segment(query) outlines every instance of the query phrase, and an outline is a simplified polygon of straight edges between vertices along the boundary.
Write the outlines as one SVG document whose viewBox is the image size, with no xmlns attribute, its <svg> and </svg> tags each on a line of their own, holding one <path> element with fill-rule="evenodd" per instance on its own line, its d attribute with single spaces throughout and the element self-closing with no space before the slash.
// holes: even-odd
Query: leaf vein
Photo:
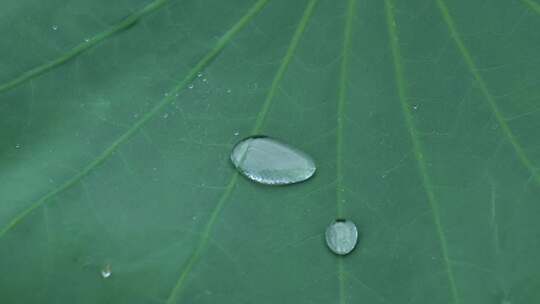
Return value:
<svg viewBox="0 0 540 304">
<path fill-rule="evenodd" d="M 495 119 L 500 126 L 504 135 L 513 148 L 523 166 L 530 172 L 536 183 L 540 186 L 540 175 L 511 130 L 493 96 L 489 91 L 486 83 L 481 76 L 471 55 L 457 31 L 451 16 L 446 5 L 443 0 L 437 0 L 437 5 L 448 28 L 451 36 L 463 58 L 470 72 L 473 76 L 486 100 L 490 109 L 493 113 Z"/>
<path fill-rule="evenodd" d="M 522 2 L 529 6 L 530 10 L 531 9 L 538 14 L 540 14 L 540 4 L 539 4 L 532 0 L 522 0 Z"/>
<path fill-rule="evenodd" d="M 23 83 L 49 71 L 65 63 L 101 42 L 126 29 L 133 25 L 146 15 L 160 8 L 170 0 L 156 0 L 129 16 L 110 28 L 96 35 L 84 42 L 79 44 L 71 49 L 61 56 L 44 64 L 31 69 L 25 72 L 11 80 L 0 85 L 0 93 L 11 89 Z"/>
<path fill-rule="evenodd" d="M 405 122 L 413 147 L 413 153 L 417 161 L 418 168 L 424 189 L 426 193 L 438 236 L 443 260 L 451 294 L 453 303 L 458 303 L 459 299 L 451 263 L 449 258 L 446 238 L 440 217 L 438 202 L 433 191 L 433 187 L 430 176 L 429 176 L 423 154 L 423 148 L 418 136 L 409 107 L 406 100 L 406 91 L 400 52 L 398 42 L 398 37 L 395 20 L 393 3 L 389 0 L 385 0 L 385 7 L 390 46 L 394 64 L 394 70 L 396 81 L 398 97 L 400 102 Z"/>
<path fill-rule="evenodd" d="M 253 127 L 252 134 L 260 132 L 271 105 L 277 89 L 293 56 L 306 27 L 311 17 L 318 0 L 309 0 L 302 17 L 291 40 L 288 48 L 275 75 L 270 88 L 260 109 Z M 188 260 L 177 281 L 166 301 L 167 304 L 175 303 L 181 292 L 186 280 L 192 269 L 201 256 L 213 229 L 213 227 L 220 213 L 235 187 L 238 180 L 239 175 L 236 171 L 232 176 L 224 191 L 213 210 L 196 247 L 193 253 Z M 267 0 L 257 2 L 256 6 L 263 6 Z"/>
<path fill-rule="evenodd" d="M 182 81 L 169 92 L 169 94 L 144 115 L 124 133 L 119 137 L 97 157 L 71 178 L 65 182 L 59 187 L 49 192 L 39 199 L 28 208 L 21 212 L 10 221 L 5 227 L 0 230 L 0 238 L 13 228 L 35 210 L 54 197 L 75 185 L 86 176 L 109 158 L 123 143 L 127 141 L 134 135 L 149 121 L 161 112 L 161 110 L 175 99 L 175 95 L 183 89 L 189 83 L 196 78 L 198 73 L 204 69 L 221 51 L 229 42 L 262 8 L 268 0 L 259 0 L 241 19 L 222 36 L 215 45 L 188 73 Z"/>
<path fill-rule="evenodd" d="M 343 132 L 345 120 L 345 106 L 347 95 L 349 58 L 351 46 L 352 26 L 355 10 L 356 0 L 349 0 L 347 4 L 346 18 L 344 26 L 342 51 L 339 75 L 337 110 L 336 146 L 336 196 L 337 214 L 338 218 L 343 217 L 343 194 L 345 190 L 343 183 L 344 176 L 343 171 Z M 345 304 L 345 276 L 342 257 L 338 257 L 337 263 L 338 273 L 339 295 L 339 304 Z"/>
</svg>

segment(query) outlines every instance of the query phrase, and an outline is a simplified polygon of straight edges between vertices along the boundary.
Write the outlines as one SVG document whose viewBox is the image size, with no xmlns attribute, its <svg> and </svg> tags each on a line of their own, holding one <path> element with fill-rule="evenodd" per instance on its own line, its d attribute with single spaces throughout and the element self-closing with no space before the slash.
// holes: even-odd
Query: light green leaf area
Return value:
<svg viewBox="0 0 540 304">
<path fill-rule="evenodd" d="M 0 303 L 248 303 L 511 304 L 540 302 L 540 7 L 536 0 L 509 1 L 391 0 L 224 0 L 93 0 L 4 0 L 0 5 L 0 272 Z M 317 174 L 307 182 L 281 187 L 260 186 L 238 174 L 228 160 L 232 146 L 243 138 L 256 134 L 269 135 L 310 154 L 317 163 Z M 357 250 L 342 258 L 331 253 L 324 241 L 324 229 L 338 216 L 354 221 L 360 233 Z"/>
</svg>

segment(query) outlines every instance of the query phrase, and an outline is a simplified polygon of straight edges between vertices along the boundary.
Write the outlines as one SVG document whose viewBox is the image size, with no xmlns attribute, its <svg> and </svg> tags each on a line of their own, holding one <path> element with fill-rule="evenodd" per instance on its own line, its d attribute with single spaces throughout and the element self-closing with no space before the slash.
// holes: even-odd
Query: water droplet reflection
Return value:
<svg viewBox="0 0 540 304">
<path fill-rule="evenodd" d="M 327 227 L 325 236 L 327 245 L 331 251 L 339 255 L 345 255 L 350 253 L 355 247 L 357 243 L 358 237 L 358 232 L 356 226 L 352 221 L 342 219 L 338 219 L 333 222 Z"/>
<path fill-rule="evenodd" d="M 297 183 L 307 180 L 314 175 L 316 168 L 314 161 L 309 155 L 295 148 L 275 139 L 269 137 L 253 136 L 240 141 L 233 149 L 230 157 L 233 164 L 241 174 L 252 180 L 263 184 L 272 185 L 281 185 Z"/>
<path fill-rule="evenodd" d="M 101 276 L 106 279 L 107 278 L 111 277 L 112 273 L 112 269 L 110 264 L 106 264 L 101 271 Z"/>
</svg>

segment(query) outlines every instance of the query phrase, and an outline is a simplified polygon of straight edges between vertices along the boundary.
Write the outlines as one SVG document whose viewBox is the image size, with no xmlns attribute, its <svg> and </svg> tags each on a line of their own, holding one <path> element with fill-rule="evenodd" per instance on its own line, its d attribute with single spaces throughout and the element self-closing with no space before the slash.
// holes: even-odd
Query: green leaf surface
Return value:
<svg viewBox="0 0 540 304">
<path fill-rule="evenodd" d="M 378 303 L 527 304 L 540 302 L 540 91 L 540 4 L 534 0 L 511 1 L 389 0 L 224 0 L 69 0 L 3 0 L 0 7 L 0 186 L 0 303 Z M 276 137 L 310 154 L 318 164 L 317 174 L 305 183 L 281 187 L 260 186 L 239 175 L 230 164 L 229 154 L 236 141 L 255 133 Z M 361 234 L 357 250 L 341 258 L 328 251 L 323 238 L 326 226 L 338 216 L 355 221 Z"/>
</svg>

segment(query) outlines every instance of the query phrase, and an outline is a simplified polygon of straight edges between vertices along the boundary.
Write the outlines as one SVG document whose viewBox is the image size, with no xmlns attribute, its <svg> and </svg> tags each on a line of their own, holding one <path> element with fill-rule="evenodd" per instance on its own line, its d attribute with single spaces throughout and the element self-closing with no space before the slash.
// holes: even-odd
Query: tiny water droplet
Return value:
<svg viewBox="0 0 540 304">
<path fill-rule="evenodd" d="M 227 93 L 229 94 L 233 91 L 231 89 L 227 89 L 226 92 Z"/>
<path fill-rule="evenodd" d="M 21 145 L 20 144 L 16 144 L 15 147 L 16 149 L 20 149 L 21 147 Z"/>
<path fill-rule="evenodd" d="M 416 111 L 418 109 L 419 105 L 418 104 L 414 104 L 412 107 L 414 111 L 415 110 Z"/>
<path fill-rule="evenodd" d="M 170 93 L 166 92 L 165 91 L 164 96 L 169 96 L 169 94 Z"/>
<path fill-rule="evenodd" d="M 163 116 L 164 119 L 167 119 L 169 115 L 168 113 L 164 113 Z"/>
<path fill-rule="evenodd" d="M 84 40 L 85 42 L 89 42 L 90 40 L 90 38 L 85 38 Z"/>
<path fill-rule="evenodd" d="M 234 133 L 234 136 L 238 136 L 239 134 L 238 130 L 237 132 Z"/>
<path fill-rule="evenodd" d="M 178 97 L 179 95 L 179 93 L 177 93 L 176 92 L 175 97 Z"/>
<path fill-rule="evenodd" d="M 197 218 L 198 217 L 194 216 L 192 218 L 193 221 L 197 220 Z"/>
<path fill-rule="evenodd" d="M 57 29 L 58 31 L 58 25 L 53 25 L 51 26 L 52 30 L 56 31 Z"/>
<path fill-rule="evenodd" d="M 297 183 L 304 181 L 312 177 L 317 169 L 312 158 L 305 153 L 297 149 L 270 137 L 260 136 L 253 136 L 245 139 L 236 144 L 231 153 L 230 158 L 233 164 L 239 172 L 249 179 L 263 184 L 272 185 L 281 185 Z"/>
<path fill-rule="evenodd" d="M 350 253 L 356 246 L 358 238 L 358 233 L 356 225 L 352 221 L 341 219 L 337 219 L 328 226 L 325 233 L 326 241 L 327 245 L 331 251 L 339 255 L 346 255 Z"/>
<path fill-rule="evenodd" d="M 189 89 L 193 89 L 194 87 L 193 83 L 192 85 L 191 83 L 188 87 Z"/>
<path fill-rule="evenodd" d="M 112 274 L 112 272 L 111 265 L 109 264 L 105 265 L 104 267 L 101 271 L 101 276 L 104 278 L 109 278 Z"/>
<path fill-rule="evenodd" d="M 207 79 L 205 78 L 202 79 L 203 82 L 207 82 Z"/>
<path fill-rule="evenodd" d="M 203 74 L 202 73 L 198 73 L 197 76 L 199 78 L 203 76 Z"/>
</svg>

